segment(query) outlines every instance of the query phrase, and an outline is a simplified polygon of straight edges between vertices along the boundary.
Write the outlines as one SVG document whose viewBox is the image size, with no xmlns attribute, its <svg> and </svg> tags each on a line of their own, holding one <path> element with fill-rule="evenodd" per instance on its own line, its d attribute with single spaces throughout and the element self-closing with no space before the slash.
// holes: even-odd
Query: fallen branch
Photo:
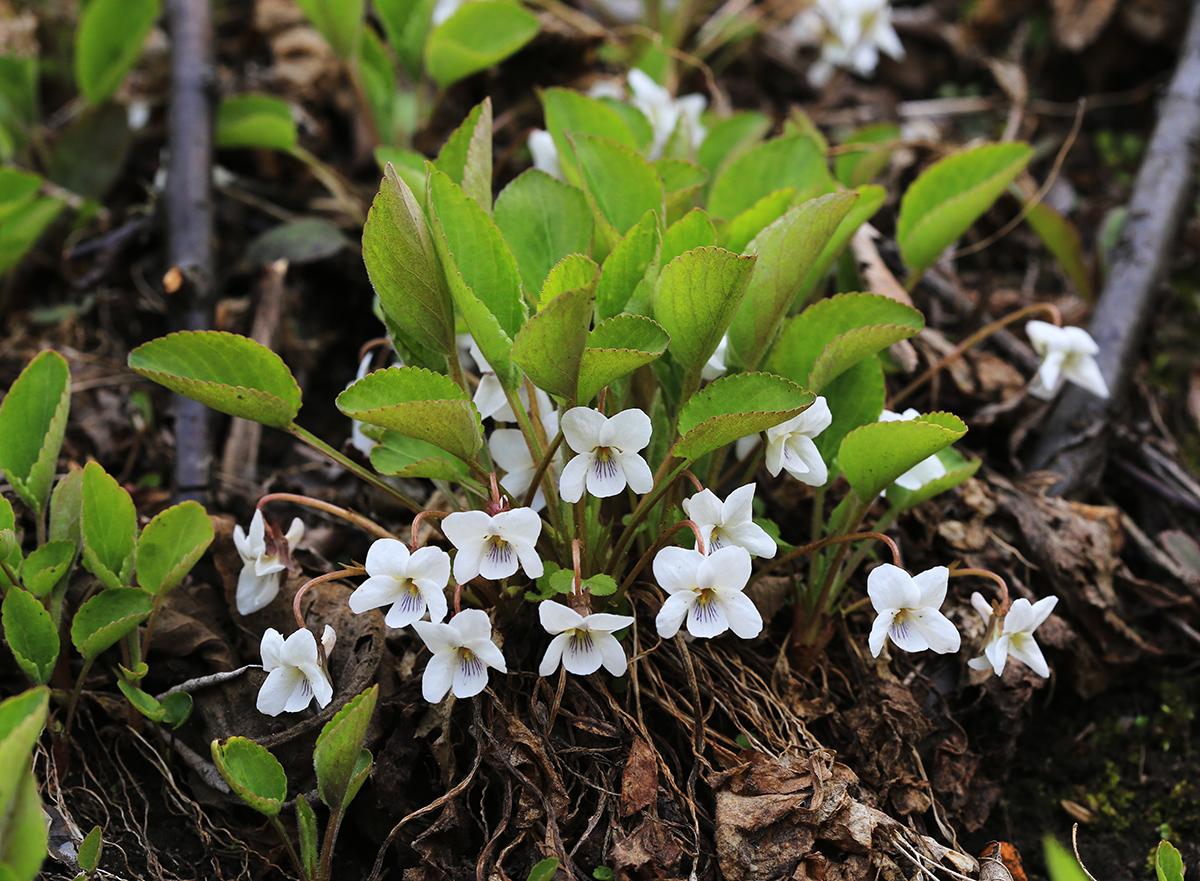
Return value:
<svg viewBox="0 0 1200 881">
<path fill-rule="evenodd" d="M 1033 468 L 1051 470 L 1061 475 L 1051 492 L 1060 496 L 1083 489 L 1099 480 L 1114 415 L 1122 413 L 1155 301 L 1154 295 L 1167 270 L 1178 229 L 1190 204 L 1191 185 L 1200 141 L 1200 0 L 1193 7 L 1179 62 L 1159 111 L 1159 118 L 1137 177 L 1124 228 L 1116 246 L 1111 270 L 1089 329 L 1101 348 L 1097 360 L 1112 396 L 1106 402 L 1074 386 L 1067 386 L 1052 410 L 1030 463 Z"/>
</svg>

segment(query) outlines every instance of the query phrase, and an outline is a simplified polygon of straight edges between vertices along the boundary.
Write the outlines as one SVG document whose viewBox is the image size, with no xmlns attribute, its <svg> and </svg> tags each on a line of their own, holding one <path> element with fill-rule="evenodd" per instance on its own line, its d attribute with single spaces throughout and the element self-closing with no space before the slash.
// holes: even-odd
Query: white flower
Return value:
<svg viewBox="0 0 1200 881">
<path fill-rule="evenodd" d="M 728 346 L 728 334 L 725 334 L 722 338 L 713 354 L 702 368 L 701 378 L 708 381 L 715 380 L 724 374 L 727 369 L 726 361 Z"/>
<path fill-rule="evenodd" d="M 946 475 L 946 468 L 937 455 L 933 455 L 923 460 L 894 481 L 898 485 L 904 489 L 911 491 L 915 491 L 936 480 Z M 900 414 L 885 409 L 881 412 L 878 422 L 910 421 L 918 418 L 922 415 L 912 407 Z"/>
<path fill-rule="evenodd" d="M 463 4 L 466 0 L 436 0 L 432 15 L 431 23 L 434 28 L 448 20 Z"/>
<path fill-rule="evenodd" d="M 520 499 L 525 495 L 537 470 L 538 463 L 534 461 L 521 431 L 516 429 L 495 429 L 488 438 L 488 446 L 494 463 L 507 472 L 499 484 L 514 497 Z M 540 410 L 542 424 L 548 441 L 552 443 L 558 432 L 558 413 L 549 406 Z M 561 445 L 548 467 L 548 473 L 556 480 L 562 468 Z M 541 510 L 545 505 L 544 491 L 539 487 L 532 502 L 533 511 Z"/>
<path fill-rule="evenodd" d="M 1033 632 L 1044 622 L 1055 608 L 1058 597 L 1045 597 L 1032 605 L 1025 597 L 1015 600 L 1002 621 L 997 622 L 985 647 L 983 656 L 971 659 L 967 664 L 974 670 L 985 670 L 991 667 L 997 675 L 1001 675 L 1010 655 L 1043 677 L 1049 677 L 1049 668 L 1039 647 L 1033 637 Z M 992 609 L 980 593 L 976 592 L 971 595 L 971 603 L 982 618 L 986 628 L 991 623 Z"/>
<path fill-rule="evenodd" d="M 1049 399 L 1057 392 L 1060 376 L 1101 398 L 1109 398 L 1109 392 L 1106 382 L 1094 357 L 1099 351 L 1099 347 L 1087 331 L 1078 327 L 1059 327 L 1043 321 L 1029 321 L 1026 326 L 1026 332 L 1036 352 L 1042 360 L 1036 381 L 1029 391 L 1039 398 Z"/>
<path fill-rule="evenodd" d="M 547 131 L 540 129 L 533 129 L 528 136 L 527 145 L 531 153 L 534 167 L 562 181 L 564 176 L 553 136 Z"/>
<path fill-rule="evenodd" d="M 351 444 L 365 456 L 369 456 L 371 452 L 378 442 L 367 436 L 363 431 L 364 423 L 358 420 L 351 419 L 352 427 Z M 361 360 L 354 380 L 347 385 L 347 389 L 356 382 L 364 378 L 367 374 L 374 354 L 368 352 Z"/>
<path fill-rule="evenodd" d="M 823 486 L 828 478 L 827 467 L 812 440 L 831 424 L 833 418 L 824 396 L 817 398 L 811 406 L 795 417 L 766 431 L 766 466 L 771 476 L 777 476 L 781 470 L 787 470 L 793 477 L 810 486 Z"/>
<path fill-rule="evenodd" d="M 652 427 L 650 418 L 640 409 L 628 409 L 608 418 L 597 410 L 577 406 L 562 416 L 562 430 L 566 443 L 577 455 L 566 464 L 560 482 L 560 491 L 562 499 L 572 504 L 582 498 L 584 490 L 599 498 L 614 496 L 629 486 L 635 493 L 644 494 L 653 489 L 653 476 L 647 463 L 638 453 L 649 444 Z"/>
<path fill-rule="evenodd" d="M 543 574 L 543 565 L 535 548 L 542 526 L 541 518 L 531 508 L 521 507 L 491 515 L 481 511 L 455 512 L 446 517 L 442 524 L 442 531 L 458 550 L 453 566 L 454 579 L 460 584 L 465 584 L 478 575 L 491 580 L 501 580 L 514 574 L 520 565 L 529 577 L 536 578 Z"/>
<path fill-rule="evenodd" d="M 491 417 L 500 422 L 516 423 L 517 419 L 506 396 L 500 381 L 484 357 L 477 344 L 472 340 L 470 346 L 470 356 L 480 372 L 480 381 L 473 398 L 473 402 L 482 419 Z M 553 403 L 547 393 L 540 389 L 535 389 L 539 413 L 545 413 L 553 409 Z M 518 397 L 528 413 L 530 408 L 529 395 L 526 385 L 523 381 L 518 390 Z"/>
<path fill-rule="evenodd" d="M 449 555 L 441 548 L 430 546 L 423 547 L 410 554 L 408 547 L 398 540 L 383 538 L 375 541 L 368 550 L 365 567 L 369 576 L 349 597 L 349 608 L 357 614 L 386 605 L 392 605 L 384 620 L 388 627 L 401 628 L 422 618 L 428 610 L 431 621 L 441 622 L 447 614 L 447 603 L 444 592 L 449 580 L 451 567 Z"/>
<path fill-rule="evenodd" d="M 256 701 L 257 710 L 267 715 L 276 716 L 283 712 L 298 712 L 306 708 L 314 698 L 321 709 L 329 704 L 333 694 L 333 687 L 321 660 L 313 633 L 307 629 L 298 630 L 285 639 L 272 627 L 263 634 L 260 649 L 264 669 L 268 675 L 261 688 Z M 327 658 L 332 651 L 337 637 L 332 627 L 325 625 L 321 642 Z"/>
<path fill-rule="evenodd" d="M 907 652 L 916 652 L 929 649 L 942 654 L 959 650 L 961 638 L 956 628 L 939 610 L 946 596 L 949 573 L 947 567 L 936 567 L 915 576 L 892 564 L 882 564 L 871 571 L 868 577 L 868 593 L 877 615 L 868 641 L 873 657 L 878 657 L 888 636 L 897 647 Z"/>
<path fill-rule="evenodd" d="M 761 615 L 753 603 L 743 592 L 751 573 L 751 560 L 749 552 L 739 546 L 727 546 L 705 556 L 696 550 L 677 547 L 666 547 L 657 554 L 653 563 L 653 571 L 660 586 L 669 594 L 656 619 L 657 633 L 664 638 L 674 637 L 686 619 L 688 632 L 694 637 L 714 637 L 729 629 L 742 638 L 753 638 L 761 632 L 763 623 Z"/>
<path fill-rule="evenodd" d="M 491 639 L 492 628 L 487 613 L 477 609 L 467 609 L 458 613 L 447 623 L 416 621 L 413 626 L 433 655 L 426 667 L 422 680 L 423 699 L 431 703 L 439 703 L 450 690 L 458 699 L 472 697 L 483 691 L 488 681 L 487 666 L 507 673 L 504 655 Z"/>
<path fill-rule="evenodd" d="M 691 149 L 698 148 L 708 133 L 699 120 L 707 105 L 707 100 L 704 95 L 694 94 L 673 98 L 668 90 L 657 83 L 648 75 L 636 67 L 629 72 L 628 81 L 632 94 L 629 102 L 644 114 L 652 125 L 653 139 L 649 154 L 651 160 L 660 158 L 669 140 L 682 120 L 684 139 Z"/>
<path fill-rule="evenodd" d="M 804 42 L 819 42 L 821 49 L 821 56 L 810 68 L 808 78 L 814 86 L 821 87 L 831 79 L 835 68 L 846 68 L 864 76 L 873 72 L 877 66 L 880 50 L 897 60 L 904 58 L 904 50 L 892 24 L 892 11 L 887 0 L 817 0 L 816 6 L 795 17 L 789 27 L 796 38 Z"/>
<path fill-rule="evenodd" d="M 626 655 L 613 633 L 633 623 L 634 617 L 600 613 L 582 616 L 567 606 L 551 601 L 543 601 L 539 606 L 539 618 L 544 629 L 555 637 L 550 643 L 539 667 L 539 675 L 543 677 L 551 675 L 561 662 L 568 672 L 578 675 L 588 675 L 603 667 L 614 676 L 622 676 L 627 670 Z"/>
<path fill-rule="evenodd" d="M 738 546 L 747 550 L 752 556 L 773 557 L 776 552 L 776 543 L 763 528 L 753 522 L 753 499 L 756 485 L 747 484 L 731 492 L 723 503 L 711 490 L 705 489 L 682 502 L 684 512 L 699 528 L 707 549 L 710 554 L 723 547 Z"/>
<path fill-rule="evenodd" d="M 244 563 L 240 573 L 236 593 L 236 604 L 239 615 L 248 615 L 263 608 L 273 600 L 280 588 L 281 574 L 287 567 L 281 560 L 275 543 L 268 549 L 266 541 L 265 524 L 261 509 L 256 509 L 247 535 L 239 525 L 235 526 L 233 536 L 235 546 Z M 305 529 L 301 519 L 295 518 L 284 537 L 289 554 L 303 538 Z"/>
</svg>

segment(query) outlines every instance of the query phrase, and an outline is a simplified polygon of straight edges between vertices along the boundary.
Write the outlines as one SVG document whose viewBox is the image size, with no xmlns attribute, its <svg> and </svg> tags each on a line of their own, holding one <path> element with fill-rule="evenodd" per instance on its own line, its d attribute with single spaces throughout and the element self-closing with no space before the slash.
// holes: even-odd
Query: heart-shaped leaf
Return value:
<svg viewBox="0 0 1200 881">
<path fill-rule="evenodd" d="M 283 767 L 267 749 L 245 737 L 231 737 L 223 741 L 214 740 L 211 745 L 213 760 L 222 776 L 233 790 L 252 808 L 268 817 L 276 817 L 282 808 L 287 792 L 287 779 Z"/>
<path fill-rule="evenodd" d="M 873 498 L 892 484 L 895 480 L 925 459 L 948 447 L 963 437 L 967 430 L 966 424 L 951 414 L 938 412 L 924 415 L 915 420 L 875 423 L 863 426 L 849 433 L 842 442 L 838 458 L 843 472 L 859 500 L 864 501 Z"/>
<path fill-rule="evenodd" d="M 581 133 L 571 136 L 586 196 L 601 227 L 608 230 L 608 244 L 609 248 L 640 221 L 647 211 L 654 211 L 662 216 L 664 212 L 664 185 L 654 167 L 633 149 L 612 139 Z"/>
<path fill-rule="evenodd" d="M 90 462 L 84 469 L 81 524 L 84 565 L 108 588 L 118 588 L 126 586 L 133 572 L 136 536 L 136 510 L 130 494 L 96 462 Z"/>
<path fill-rule="evenodd" d="M 149 616 L 153 609 L 153 599 L 142 590 L 133 588 L 115 588 L 101 591 L 83 604 L 76 613 L 71 625 L 71 639 L 76 648 L 86 660 L 93 660 L 104 651 L 130 632 Z"/>
<path fill-rule="evenodd" d="M 660 235 L 657 212 L 648 211 L 639 221 L 614 247 L 603 263 L 597 287 L 597 318 L 602 321 L 617 315 L 626 309 L 639 285 L 657 274 Z"/>
<path fill-rule="evenodd" d="M 582 404 L 590 401 L 608 384 L 661 356 L 670 343 L 670 336 L 657 322 L 640 315 L 618 315 L 600 323 L 588 335 L 580 366 L 577 400 Z"/>
<path fill-rule="evenodd" d="M 84 9 L 75 33 L 75 80 L 88 103 L 99 104 L 114 95 L 141 54 L 142 47 L 160 13 L 159 0 L 93 0 Z"/>
<path fill-rule="evenodd" d="M 219 331 L 187 331 L 174 333 L 139 346 L 129 354 L 129 366 L 136 372 L 170 389 L 227 414 L 259 422 L 272 427 L 285 428 L 291 424 L 301 406 L 301 392 L 290 371 L 279 356 L 266 347 L 246 337 Z"/>
<path fill-rule="evenodd" d="M 143 530 L 137 546 L 137 583 L 151 595 L 168 591 L 178 584 L 194 566 L 212 542 L 214 533 L 211 520 L 202 505 L 191 500 L 168 508 L 152 519 Z"/>
<path fill-rule="evenodd" d="M 11 587 L 5 596 L 0 614 L 6 641 L 22 671 L 36 685 L 44 685 L 48 683 L 59 653 L 59 636 L 49 613 L 34 595 L 18 587 Z"/>
<path fill-rule="evenodd" d="M 66 360 L 56 352 L 46 351 L 38 355 L 25 367 L 0 404 L 0 469 L 21 499 L 41 518 L 50 495 L 55 469 L 66 425 L 70 402 L 70 375 Z"/>
<path fill-rule="evenodd" d="M 524 286 L 527 291 L 539 291 L 550 270 L 569 254 L 588 252 L 594 224 L 584 194 L 576 188 L 562 182 L 539 170 L 530 169 L 509 183 L 496 200 L 494 215 L 496 223 L 515 256 Z"/>
<path fill-rule="evenodd" d="M 538 387 L 550 393 L 571 400 L 577 392 L 581 362 L 590 327 L 595 297 L 593 264 L 593 283 L 560 294 L 549 301 L 528 321 L 515 340 L 513 350 L 513 360 Z"/>
<path fill-rule="evenodd" d="M 313 756 L 317 776 L 318 792 L 323 802 L 335 812 L 343 811 L 351 796 L 348 790 L 359 760 L 368 726 L 378 698 L 379 687 L 375 685 L 353 698 L 331 719 L 326 723 L 317 739 Z"/>
<path fill-rule="evenodd" d="M 689 460 L 694 460 L 729 443 L 765 430 L 793 418 L 812 404 L 816 396 L 793 383 L 771 373 L 742 373 L 719 378 L 697 392 L 684 404 L 679 417 L 679 439 L 671 451 L 674 456 Z"/>
<path fill-rule="evenodd" d="M 461 459 L 447 455 L 445 451 L 433 444 L 390 431 L 384 431 L 379 444 L 372 448 L 370 456 L 373 467 L 381 474 L 410 478 L 423 478 L 438 479 L 461 483 L 469 479 L 469 469 Z"/>
<path fill-rule="evenodd" d="M 787 135 L 756 145 L 727 163 L 716 177 L 711 188 L 707 208 L 712 217 L 732 219 L 768 195 L 778 190 L 791 187 L 795 189 L 797 199 L 802 201 L 836 189 L 822 152 L 812 139 L 802 135 Z"/>
<path fill-rule="evenodd" d="M 479 0 L 463 4 L 447 21 L 432 30 L 425 45 L 425 67 L 430 77 L 442 88 L 501 62 L 526 45 L 539 32 L 538 18 L 511 0 Z"/>
</svg>

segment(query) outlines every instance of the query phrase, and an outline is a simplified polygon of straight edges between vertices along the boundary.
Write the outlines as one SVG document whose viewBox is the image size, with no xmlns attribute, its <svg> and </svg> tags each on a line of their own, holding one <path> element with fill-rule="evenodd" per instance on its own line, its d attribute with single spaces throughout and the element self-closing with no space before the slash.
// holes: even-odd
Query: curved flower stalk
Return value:
<svg viewBox="0 0 1200 881">
<path fill-rule="evenodd" d="M 949 573 L 947 567 L 936 567 L 914 576 L 897 566 L 885 563 L 872 570 L 868 577 L 868 593 L 873 606 L 878 614 L 869 636 L 869 646 L 873 656 L 878 657 L 888 637 L 900 649 L 907 652 L 917 652 L 929 649 L 942 654 L 958 651 L 962 640 L 956 628 L 939 610 L 946 597 Z"/>
<path fill-rule="evenodd" d="M 270 628 L 264 632 L 260 646 L 263 668 L 268 674 L 258 694 L 256 705 L 258 710 L 266 715 L 277 716 L 284 712 L 298 712 L 304 709 L 315 699 L 319 708 L 327 707 L 333 695 L 333 687 L 313 633 L 306 628 L 298 630 L 285 639 L 276 629 Z M 332 627 L 325 625 L 321 641 L 325 659 L 332 653 L 336 640 L 336 634 Z"/>
<path fill-rule="evenodd" d="M 944 465 L 937 455 L 933 455 L 923 460 L 895 480 L 895 484 L 908 491 L 916 491 L 935 480 L 945 476 L 947 471 Z M 915 408 L 910 408 L 899 414 L 884 408 L 878 421 L 883 422 L 908 421 L 919 418 L 921 414 Z"/>
<path fill-rule="evenodd" d="M 832 421 L 832 416 L 826 399 L 821 395 L 803 412 L 789 420 L 766 430 L 766 466 L 771 476 L 777 476 L 783 469 L 803 483 L 812 486 L 823 486 L 828 479 L 827 467 L 812 439 L 828 428 Z"/>
<path fill-rule="evenodd" d="M 573 503 L 582 498 L 585 490 L 595 497 L 604 498 L 619 494 L 628 485 L 635 493 L 644 494 L 650 492 L 654 484 L 652 473 L 644 458 L 637 454 L 649 444 L 652 429 L 650 417 L 638 409 L 625 410 L 609 418 L 597 410 L 577 406 L 562 416 L 562 431 L 567 445 L 577 454 L 564 467 L 560 481 L 560 495 L 565 502 Z"/>
<path fill-rule="evenodd" d="M 710 553 L 727 546 L 736 546 L 746 549 L 752 556 L 773 557 L 777 549 L 775 542 L 764 529 L 753 522 L 753 500 L 756 487 L 751 483 L 732 491 L 723 503 L 710 489 L 705 489 L 682 502 L 683 511 L 698 527 L 706 548 Z"/>
<path fill-rule="evenodd" d="M 1037 397 L 1048 400 L 1057 393 L 1060 379 L 1065 379 L 1101 398 L 1109 398 L 1108 387 L 1094 356 L 1099 353 L 1099 347 L 1087 331 L 1078 327 L 1058 327 L 1053 324 L 1037 320 L 1026 323 L 1026 331 L 1035 351 L 1042 360 L 1035 382 L 1030 388 L 1030 393 Z"/>
<path fill-rule="evenodd" d="M 688 632 L 694 637 L 714 637 L 730 629 L 739 637 L 748 639 L 757 636 L 763 628 L 763 620 L 755 605 L 743 592 L 751 573 L 751 560 L 749 552 L 739 546 L 727 546 L 705 556 L 696 550 L 677 547 L 665 547 L 654 557 L 653 572 L 660 586 L 669 594 L 656 619 L 657 633 L 665 639 L 673 637 L 686 622 Z"/>
<path fill-rule="evenodd" d="M 788 28 L 800 42 L 820 45 L 820 58 L 809 68 L 808 79 L 814 87 L 821 88 L 831 79 L 836 68 L 848 69 L 862 76 L 870 75 L 878 65 L 880 51 L 897 60 L 904 58 L 904 50 L 892 24 L 892 10 L 887 0 L 817 0 L 816 4 L 793 19 Z"/>
<path fill-rule="evenodd" d="M 648 74 L 634 67 L 628 74 L 628 82 L 631 92 L 630 103 L 644 114 L 650 122 L 653 130 L 653 139 L 649 154 L 651 160 L 661 158 L 667 144 L 682 120 L 683 135 L 690 149 L 695 150 L 707 136 L 707 131 L 701 123 L 700 118 L 708 103 L 706 96 L 696 93 L 674 98 L 667 89 L 659 85 Z"/>
<path fill-rule="evenodd" d="M 236 591 L 236 606 L 239 614 L 248 615 L 260 610 L 270 603 L 279 592 L 282 574 L 288 567 L 281 559 L 281 550 L 285 549 L 288 558 L 303 538 L 305 530 L 304 523 L 296 517 L 282 539 L 272 536 L 268 546 L 266 526 L 261 509 L 256 509 L 247 534 L 239 525 L 235 526 L 233 536 L 234 544 L 243 562 Z"/>
<path fill-rule="evenodd" d="M 516 499 L 524 497 L 537 471 L 539 463 L 534 461 L 522 432 L 516 429 L 495 429 L 488 438 L 489 450 L 493 460 L 506 474 L 499 484 Z M 547 406 L 540 410 L 541 420 L 547 439 L 553 439 L 559 431 L 559 416 L 556 410 Z M 552 460 L 548 469 L 554 480 L 560 475 L 562 468 L 562 454 L 559 448 Z M 532 501 L 532 509 L 539 512 L 546 504 L 544 491 L 539 487 Z"/>
<path fill-rule="evenodd" d="M 1058 598 L 1053 596 L 1044 598 L 1032 604 L 1025 598 L 1015 600 L 1006 614 L 993 623 L 993 610 L 980 593 L 974 592 L 971 597 L 971 603 L 988 629 L 989 637 L 982 656 L 968 660 L 968 666 L 976 670 L 993 669 L 996 675 L 1002 675 L 1009 655 L 1023 663 L 1040 676 L 1049 677 L 1050 669 L 1032 633 L 1046 620 L 1056 606 Z"/>
<path fill-rule="evenodd" d="M 544 568 L 535 546 L 542 528 L 542 521 L 533 509 L 522 507 L 490 515 L 483 511 L 463 511 L 449 514 L 442 523 L 442 531 L 458 550 L 453 565 L 454 578 L 461 585 L 480 575 L 490 580 L 501 580 L 514 574 L 521 567 L 530 578 L 537 578 L 543 574 Z"/>
<path fill-rule="evenodd" d="M 634 623 L 634 617 L 600 613 L 583 616 L 569 607 L 553 601 L 544 601 L 539 604 L 539 619 L 544 629 L 554 637 L 546 651 L 539 668 L 539 676 L 550 676 L 560 664 L 569 672 L 578 675 L 588 675 L 595 672 L 602 666 L 614 676 L 622 676 L 627 670 L 626 654 L 613 633 Z"/>
<path fill-rule="evenodd" d="M 368 549 L 365 567 L 369 576 L 349 597 L 349 608 L 357 614 L 387 605 L 391 606 L 384 620 L 388 627 L 401 628 L 422 619 L 427 611 L 432 622 L 441 622 L 447 614 L 448 606 L 444 591 L 448 583 L 451 571 L 450 557 L 443 549 L 431 546 L 423 547 L 410 554 L 408 547 L 396 539 L 378 539 Z"/>
<path fill-rule="evenodd" d="M 467 609 L 458 613 L 447 623 L 418 621 L 412 624 L 432 654 L 422 678 L 422 693 L 425 700 L 431 703 L 438 703 L 451 691 L 459 699 L 472 697 L 483 691 L 488 681 L 487 667 L 507 672 L 505 660 L 501 651 L 492 640 L 492 626 L 486 612 L 478 609 Z"/>
</svg>

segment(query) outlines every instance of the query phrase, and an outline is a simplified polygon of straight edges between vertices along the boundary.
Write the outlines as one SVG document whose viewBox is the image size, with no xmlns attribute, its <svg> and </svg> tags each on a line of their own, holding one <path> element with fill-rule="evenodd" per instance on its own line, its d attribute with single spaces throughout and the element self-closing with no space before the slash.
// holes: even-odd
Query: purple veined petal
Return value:
<svg viewBox="0 0 1200 881">
<path fill-rule="evenodd" d="M 627 672 L 628 662 L 625 652 L 620 643 L 611 633 L 601 632 L 595 634 L 596 642 L 602 656 L 602 665 L 612 676 L 622 676 Z"/>
<path fill-rule="evenodd" d="M 872 570 L 868 576 L 868 594 L 876 611 L 881 612 L 888 609 L 914 608 L 918 605 L 920 593 L 911 576 L 901 568 L 892 564 L 884 563 Z"/>
<path fill-rule="evenodd" d="M 696 550 L 673 546 L 662 548 L 656 555 L 652 565 L 652 571 L 659 586 L 670 595 L 682 591 L 692 591 L 697 585 L 697 571 L 705 557 Z"/>
<path fill-rule="evenodd" d="M 485 541 L 481 541 L 476 544 L 465 546 L 458 551 L 453 564 L 453 573 L 455 581 L 461 584 L 465 584 L 480 574 L 485 556 L 488 551 L 488 545 Z"/>
<path fill-rule="evenodd" d="M 459 634 L 460 638 L 459 646 L 475 640 L 486 640 L 490 641 L 492 633 L 492 624 L 487 612 L 480 609 L 466 609 L 458 613 L 450 619 L 449 626 Z"/>
<path fill-rule="evenodd" d="M 425 669 L 422 679 L 422 694 L 424 699 L 431 704 L 439 703 L 451 689 L 454 678 L 454 669 L 456 665 L 456 655 L 451 652 L 438 652 L 431 657 Z"/>
<path fill-rule="evenodd" d="M 598 635 L 586 630 L 579 630 L 568 636 L 568 641 L 563 653 L 562 662 L 565 669 L 569 672 L 576 675 L 589 675 L 597 671 L 603 663 L 603 654 L 597 642 Z"/>
<path fill-rule="evenodd" d="M 558 633 L 551 641 L 544 655 L 539 667 L 539 676 L 546 677 L 552 675 L 562 661 L 564 651 L 570 638 L 568 633 Z M 542 605 L 547 604 L 543 601 Z"/>
<path fill-rule="evenodd" d="M 751 599 L 740 590 L 717 589 L 717 601 L 722 605 L 730 629 L 740 638 L 749 639 L 756 637 L 762 631 L 764 624 L 761 614 Z"/>
<path fill-rule="evenodd" d="M 663 604 L 656 618 L 656 629 L 659 636 L 665 639 L 673 638 L 678 632 L 689 612 L 692 604 L 698 596 L 695 592 L 688 590 L 670 595 Z"/>
<path fill-rule="evenodd" d="M 1022 662 L 1037 674 L 1045 678 L 1049 678 L 1050 672 L 1049 667 L 1036 641 L 1031 635 L 1023 633 L 1012 635 L 1008 647 L 1008 654 Z"/>
<path fill-rule="evenodd" d="M 302 682 L 306 681 L 298 669 L 289 667 L 278 667 L 269 674 L 261 687 L 256 700 L 256 708 L 266 715 L 277 716 L 286 711 L 295 712 L 287 709 Z M 307 704 L 307 700 L 298 708 L 303 709 Z"/>
<path fill-rule="evenodd" d="M 572 504 L 579 501 L 584 494 L 591 464 L 593 457 L 591 453 L 584 453 L 575 456 L 569 460 L 563 470 L 559 483 L 560 496 L 565 501 Z"/>
<path fill-rule="evenodd" d="M 371 576 L 390 576 L 394 578 L 404 578 L 408 576 L 408 570 L 410 555 L 408 548 L 401 541 L 394 539 L 382 538 L 373 542 L 368 550 L 365 567 Z"/>
<path fill-rule="evenodd" d="M 648 415 L 640 409 L 633 408 L 622 411 L 609 418 L 601 429 L 599 435 L 599 445 L 617 448 L 624 453 L 635 453 L 645 448 L 650 442 L 652 431 L 652 423 Z"/>
<path fill-rule="evenodd" d="M 316 699 L 319 708 L 324 708 L 332 700 L 333 692 L 332 684 L 325 672 L 317 663 L 303 665 L 299 669 L 309 684 L 310 697 Z"/>
<path fill-rule="evenodd" d="M 561 418 L 561 430 L 568 447 L 576 453 L 589 453 L 600 444 L 601 432 L 608 420 L 597 410 L 584 407 L 575 407 L 563 414 Z"/>
<path fill-rule="evenodd" d="M 868 642 L 873 657 L 878 657 L 883 648 L 898 610 L 893 609 L 878 610 L 878 615 L 873 623 Z"/>
<path fill-rule="evenodd" d="M 464 647 L 474 653 L 484 664 L 501 672 L 507 672 L 506 663 L 502 651 L 489 637 L 469 640 L 465 642 Z"/>
<path fill-rule="evenodd" d="M 267 606 L 279 592 L 281 576 L 277 573 L 261 576 L 255 574 L 251 565 L 247 564 L 240 572 L 236 593 L 236 602 L 238 614 L 245 616 L 258 611 Z"/>
<path fill-rule="evenodd" d="M 948 568 L 943 566 L 937 566 L 913 576 L 911 580 L 919 592 L 919 598 L 915 606 L 928 607 L 939 610 L 945 599 L 947 591 L 949 572 Z"/>
<path fill-rule="evenodd" d="M 415 621 L 412 626 L 430 651 L 435 654 L 454 650 L 461 646 L 462 636 L 458 629 L 448 624 L 423 621 Z"/>
<path fill-rule="evenodd" d="M 497 537 L 486 542 L 483 547 L 483 551 L 478 567 L 480 575 L 486 579 L 498 581 L 514 575 L 519 567 L 519 562 L 516 548 L 511 542 Z"/>
<path fill-rule="evenodd" d="M 260 646 L 260 653 L 262 660 L 263 669 L 269 673 L 282 664 L 281 654 L 284 643 L 284 639 L 281 633 L 273 628 L 268 628 L 263 634 Z"/>
<path fill-rule="evenodd" d="M 639 455 L 633 454 L 619 457 L 619 463 L 629 487 L 632 491 L 640 495 L 648 493 L 653 489 L 654 483 L 653 475 L 644 458 Z"/>
<path fill-rule="evenodd" d="M 428 608 L 428 604 L 424 596 L 414 584 L 407 589 L 403 590 L 396 598 L 385 618 L 386 625 L 394 629 L 400 629 L 423 618 Z"/>
<path fill-rule="evenodd" d="M 476 696 L 486 688 L 488 680 L 487 666 L 481 658 L 473 653 L 463 653 L 458 657 L 453 669 L 452 691 L 456 698 L 464 699 Z"/>
<path fill-rule="evenodd" d="M 584 625 L 585 619 L 574 610 L 563 604 L 548 600 L 538 604 L 539 619 L 542 626 L 548 634 L 560 634 L 567 630 L 578 628 Z"/>
<path fill-rule="evenodd" d="M 918 652 L 926 650 L 929 646 L 922 632 L 915 624 L 914 611 L 906 608 L 897 611 L 888 631 L 888 636 L 896 647 L 907 652 Z"/>
<path fill-rule="evenodd" d="M 607 498 L 617 495 L 623 491 L 627 484 L 626 476 L 621 464 L 621 460 L 611 448 L 603 448 L 590 456 L 586 479 L 586 486 L 588 493 L 597 498 Z"/>
<path fill-rule="evenodd" d="M 408 580 L 401 581 L 389 575 L 377 575 L 367 579 L 354 590 L 348 601 L 349 609 L 357 615 L 383 606 L 402 602 L 404 597 L 408 592 Z"/>
<path fill-rule="evenodd" d="M 693 637 L 710 638 L 724 633 L 730 626 L 723 603 L 719 599 L 715 591 L 709 590 L 697 595 L 688 612 L 687 619 L 687 630 Z"/>
<path fill-rule="evenodd" d="M 582 620 L 583 625 L 593 631 L 599 631 L 611 633 L 632 625 L 635 619 L 631 616 L 618 615 L 609 613 L 593 613 Z"/>
<path fill-rule="evenodd" d="M 1030 632 L 1037 629 L 1049 616 L 1057 605 L 1058 597 L 1054 596 L 1050 596 L 1037 601 L 1032 607 L 1033 616 L 1032 625 L 1030 628 Z"/>
<path fill-rule="evenodd" d="M 912 624 L 932 651 L 941 654 L 957 652 L 961 644 L 961 637 L 954 625 L 945 615 L 930 607 L 915 610 L 910 613 Z"/>
<path fill-rule="evenodd" d="M 703 558 L 697 569 L 694 585 L 699 589 L 726 588 L 741 590 L 749 580 L 752 569 L 751 559 L 748 551 L 740 547 L 732 545 L 719 549 Z"/>
</svg>

